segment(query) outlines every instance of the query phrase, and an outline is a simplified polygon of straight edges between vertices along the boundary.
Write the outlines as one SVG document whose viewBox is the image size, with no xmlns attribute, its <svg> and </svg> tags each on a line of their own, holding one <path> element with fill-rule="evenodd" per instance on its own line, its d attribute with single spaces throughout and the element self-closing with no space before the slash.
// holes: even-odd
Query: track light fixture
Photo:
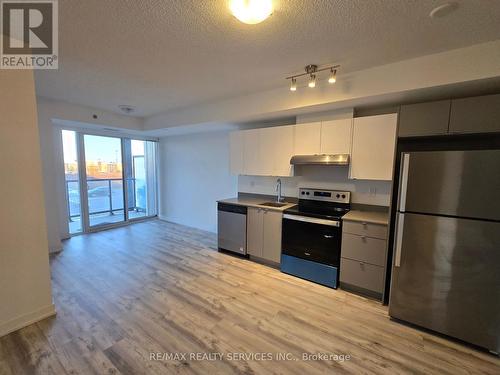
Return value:
<svg viewBox="0 0 500 375">
<path fill-rule="evenodd" d="M 297 91 L 297 77 L 301 77 L 306 75 L 310 76 L 309 77 L 308 87 L 313 88 L 316 86 L 316 79 L 317 73 L 328 70 L 331 72 L 328 79 L 328 83 L 332 84 L 336 82 L 337 69 L 341 66 L 339 65 L 330 66 L 319 69 L 317 65 L 311 64 L 305 67 L 305 73 L 300 74 L 292 76 L 286 77 L 286 79 L 290 79 L 291 81 L 290 91 Z"/>
</svg>

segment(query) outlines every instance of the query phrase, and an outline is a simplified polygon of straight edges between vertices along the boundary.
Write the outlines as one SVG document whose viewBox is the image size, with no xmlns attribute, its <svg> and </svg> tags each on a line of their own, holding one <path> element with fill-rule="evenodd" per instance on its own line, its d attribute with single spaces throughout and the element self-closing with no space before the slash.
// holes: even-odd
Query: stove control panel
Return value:
<svg viewBox="0 0 500 375">
<path fill-rule="evenodd" d="M 331 202 L 340 203 L 350 203 L 350 191 L 322 190 L 306 188 L 299 188 L 299 199 L 312 200 Z"/>
</svg>

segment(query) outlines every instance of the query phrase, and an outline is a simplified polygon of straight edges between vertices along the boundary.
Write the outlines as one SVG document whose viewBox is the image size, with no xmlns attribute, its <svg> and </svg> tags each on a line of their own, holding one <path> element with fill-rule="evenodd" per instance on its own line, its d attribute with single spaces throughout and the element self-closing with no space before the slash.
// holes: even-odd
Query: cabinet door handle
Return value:
<svg viewBox="0 0 500 375">
<path fill-rule="evenodd" d="M 367 237 L 363 235 L 362 234 L 361 239 L 364 241 L 366 241 Z"/>
<path fill-rule="evenodd" d="M 331 235 L 324 235 L 324 238 L 329 239 L 333 238 L 335 236 Z"/>
<path fill-rule="evenodd" d="M 308 252 L 304 252 L 304 255 L 308 256 L 312 255 Z"/>
</svg>

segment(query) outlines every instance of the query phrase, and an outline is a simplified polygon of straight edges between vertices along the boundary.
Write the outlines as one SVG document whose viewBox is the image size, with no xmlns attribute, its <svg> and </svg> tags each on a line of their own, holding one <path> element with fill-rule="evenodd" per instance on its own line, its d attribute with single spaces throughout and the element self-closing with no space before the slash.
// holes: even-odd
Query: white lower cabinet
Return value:
<svg viewBox="0 0 500 375">
<path fill-rule="evenodd" d="M 247 211 L 247 251 L 249 255 L 258 257 L 262 259 L 263 247 L 263 219 L 263 209 L 259 208 L 249 207 Z"/>
<path fill-rule="evenodd" d="M 262 259 L 276 263 L 280 263 L 281 251 L 282 212 L 261 208 L 249 207 L 247 214 L 247 251 L 250 256 L 254 256 Z"/>
<path fill-rule="evenodd" d="M 342 288 L 381 299 L 383 296 L 385 284 L 385 276 L 387 253 L 387 226 L 372 223 L 360 222 L 356 222 L 344 220 L 343 227 L 340 272 L 340 283 Z"/>
</svg>

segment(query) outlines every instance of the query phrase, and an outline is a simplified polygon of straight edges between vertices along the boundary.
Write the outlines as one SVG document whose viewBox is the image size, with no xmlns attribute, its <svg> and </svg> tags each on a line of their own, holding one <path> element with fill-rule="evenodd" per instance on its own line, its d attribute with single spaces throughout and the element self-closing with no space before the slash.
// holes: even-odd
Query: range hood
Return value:
<svg viewBox="0 0 500 375">
<path fill-rule="evenodd" d="M 340 166 L 344 166 L 349 164 L 349 154 L 318 154 L 314 155 L 293 155 L 290 161 L 290 164 L 295 165 L 325 165 Z"/>
</svg>

